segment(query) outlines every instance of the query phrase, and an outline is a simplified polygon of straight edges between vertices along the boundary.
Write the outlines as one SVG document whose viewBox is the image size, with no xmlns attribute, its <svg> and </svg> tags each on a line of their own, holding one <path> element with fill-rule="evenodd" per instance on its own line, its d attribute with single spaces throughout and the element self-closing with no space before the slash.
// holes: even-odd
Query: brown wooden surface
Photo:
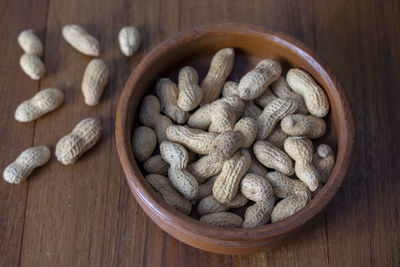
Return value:
<svg viewBox="0 0 400 267">
<path fill-rule="evenodd" d="M 95 116 L 103 119 L 104 133 L 101 142 L 75 165 L 62 167 L 54 158 L 44 167 L 35 171 L 28 181 L 20 185 L 10 185 L 0 180 L 0 266 L 245 266 L 400 266 L 400 182 L 399 178 L 400 142 L 400 83 L 400 2 L 395 0 L 379 1 L 326 0 L 322 1 L 186 1 L 182 0 L 112 1 L 105 0 L 67 1 L 26 1 L 1 1 L 0 46 L 0 141 L 0 171 L 24 149 L 32 145 L 48 144 L 52 146 L 79 121 L 86 116 Z M 146 51 L 173 33 L 198 25 L 220 22 L 243 22 L 264 25 L 290 34 L 307 44 L 323 57 L 342 82 L 353 106 L 357 130 L 357 140 L 353 163 L 346 181 L 331 205 L 315 226 L 280 248 L 250 256 L 224 256 L 203 252 L 185 245 L 163 233 L 142 211 L 131 195 L 118 160 L 114 139 L 114 118 L 117 101 L 126 79 Z M 111 68 L 111 79 L 101 104 L 97 107 L 88 107 L 83 104 L 80 87 L 83 71 L 90 58 L 79 54 L 63 41 L 60 32 L 63 24 L 80 23 L 99 38 L 102 45 L 102 56 Z M 62 108 L 40 119 L 35 123 L 21 124 L 12 119 L 16 106 L 38 90 L 52 86 L 62 89 L 65 94 L 65 102 Z M 18 61 L 22 53 L 16 42 L 17 34 L 25 28 L 34 28 L 45 43 L 44 61 L 49 73 L 40 83 L 30 80 L 19 68 Z M 143 46 L 138 55 L 130 59 L 124 58 L 118 49 L 117 36 L 119 29 L 128 24 L 138 26 L 143 34 Z"/>
</svg>

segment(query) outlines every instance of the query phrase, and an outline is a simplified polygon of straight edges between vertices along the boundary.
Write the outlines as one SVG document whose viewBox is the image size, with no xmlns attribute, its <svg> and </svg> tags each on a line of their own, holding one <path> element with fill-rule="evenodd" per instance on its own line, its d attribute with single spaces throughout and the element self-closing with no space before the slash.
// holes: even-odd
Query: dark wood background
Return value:
<svg viewBox="0 0 400 267">
<path fill-rule="evenodd" d="M 64 1 L 28 0 L 9 1 L 1 0 L 0 5 L 0 168 L 1 172 L 23 150 L 31 146 L 47 144 L 52 146 L 84 117 L 93 116 L 103 119 L 104 133 L 101 142 L 73 166 L 64 166 L 57 162 L 54 156 L 46 166 L 35 171 L 28 181 L 20 185 L 10 185 L 0 180 L 0 266 L 241 266 L 400 266 L 400 82 L 400 2 L 396 0 L 381 1 L 375 0 L 254 1 L 144 0 L 139 1 L 81 0 Z M 249 256 L 226 256 L 207 253 L 188 246 L 172 238 L 160 230 L 143 212 L 131 195 L 118 160 L 114 139 L 114 116 L 120 93 L 129 74 L 147 51 L 166 38 L 177 32 L 194 26 L 222 22 L 242 22 L 262 25 L 291 34 L 318 52 L 338 75 L 348 93 L 354 111 L 357 130 L 354 160 L 344 185 L 326 212 L 314 226 L 280 248 Z M 79 22 L 100 39 L 103 57 L 111 69 L 111 78 L 101 104 L 96 107 L 84 106 L 80 85 L 84 69 L 90 58 L 80 54 L 67 45 L 61 36 L 62 25 Z M 33 123 L 24 124 L 14 121 L 13 114 L 18 104 L 46 87 L 58 87 L 66 94 L 63 107 Z M 45 46 L 43 59 L 47 69 L 47 76 L 39 82 L 31 80 L 21 71 L 18 61 L 22 53 L 16 42 L 19 32 L 30 27 L 37 31 Z M 125 25 L 136 25 L 143 34 L 143 43 L 139 54 L 127 60 L 120 52 L 117 41 L 118 30 Z"/>
</svg>

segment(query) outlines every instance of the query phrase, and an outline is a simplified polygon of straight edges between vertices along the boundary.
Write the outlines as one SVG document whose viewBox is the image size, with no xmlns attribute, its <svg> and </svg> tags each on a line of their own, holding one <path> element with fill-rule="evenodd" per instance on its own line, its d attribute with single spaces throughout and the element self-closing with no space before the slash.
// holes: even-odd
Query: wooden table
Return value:
<svg viewBox="0 0 400 267">
<path fill-rule="evenodd" d="M 64 167 L 53 157 L 46 166 L 35 171 L 28 181 L 20 185 L 10 185 L 0 180 L 0 266 L 208 266 L 328 266 L 400 266 L 400 260 L 400 121 L 400 2 L 395 0 L 381 1 L 324 0 L 306 1 L 218 1 L 178 0 L 114 1 L 104 0 L 36 1 L 0 1 L 1 24 L 0 59 L 0 139 L 1 171 L 23 150 L 31 146 L 46 144 L 54 148 L 57 140 L 71 130 L 83 117 L 94 116 L 102 120 L 104 132 L 101 142 L 74 165 Z M 118 159 L 114 139 L 114 116 L 120 93 L 128 76 L 147 51 L 172 34 L 197 25 L 221 22 L 243 22 L 264 25 L 291 34 L 317 51 L 337 74 L 347 91 L 353 107 L 357 129 L 357 142 L 352 166 L 343 187 L 326 212 L 311 229 L 304 232 L 282 247 L 252 256 L 226 256 L 207 253 L 188 246 L 172 238 L 159 229 L 143 212 L 131 195 Z M 95 107 L 84 106 L 80 88 L 82 76 L 89 59 L 72 49 L 61 37 L 61 26 L 71 23 L 80 23 L 101 40 L 102 54 L 111 70 L 111 78 L 101 104 Z M 65 95 L 65 102 L 60 109 L 32 123 L 23 124 L 15 121 L 13 115 L 17 105 L 40 90 L 49 87 L 61 88 Z M 17 61 L 22 54 L 16 40 L 19 32 L 30 27 L 37 31 L 45 46 L 43 59 L 47 69 L 47 76 L 39 82 L 31 80 L 21 71 Z M 130 24 L 138 27 L 143 35 L 143 43 L 139 55 L 126 59 L 119 50 L 117 36 L 120 28 Z"/>
</svg>

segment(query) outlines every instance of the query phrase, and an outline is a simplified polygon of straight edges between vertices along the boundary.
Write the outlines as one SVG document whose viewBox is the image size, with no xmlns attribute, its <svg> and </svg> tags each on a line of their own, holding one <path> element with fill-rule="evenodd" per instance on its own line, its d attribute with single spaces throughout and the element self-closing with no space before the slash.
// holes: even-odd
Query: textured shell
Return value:
<svg viewBox="0 0 400 267">
<path fill-rule="evenodd" d="M 316 152 L 313 156 L 313 164 L 318 171 L 320 175 L 320 182 L 322 183 L 326 183 L 330 176 L 334 167 L 335 163 L 335 156 L 332 150 L 329 146 L 325 144 L 322 144 L 317 147 Z"/>
<path fill-rule="evenodd" d="M 269 88 L 270 87 L 267 87 L 263 94 L 258 97 L 259 98 L 254 99 L 254 102 L 259 106 L 263 108 L 264 108 L 273 101 L 278 98 Z"/>
<path fill-rule="evenodd" d="M 296 105 L 294 101 L 290 99 L 285 99 L 277 98 L 265 107 L 261 115 L 258 117 L 257 122 L 259 130 L 257 139 L 261 140 L 267 138 L 271 133 L 274 129 L 275 125 L 283 118 L 295 112 L 296 108 Z"/>
<path fill-rule="evenodd" d="M 46 72 L 45 67 L 42 61 L 41 61 L 39 57 L 34 54 L 28 54 L 26 53 L 21 56 L 19 63 L 21 67 L 25 74 L 29 76 L 31 79 L 35 80 L 39 80 L 45 73 Z"/>
<path fill-rule="evenodd" d="M 240 186 L 240 190 L 241 192 L 246 198 L 251 200 L 255 202 L 262 201 L 267 201 L 274 196 L 272 187 L 266 179 L 256 174 L 250 173 L 249 173 L 245 175 L 241 181 Z"/>
<path fill-rule="evenodd" d="M 257 202 L 251 206 L 247 208 L 245 213 L 244 220 L 242 227 L 245 228 L 249 228 L 254 227 L 265 224 L 269 221 L 271 213 L 274 207 L 275 199 L 275 197 L 272 197 L 266 201 L 263 201 Z"/>
<path fill-rule="evenodd" d="M 100 45 L 97 39 L 88 33 L 85 28 L 80 25 L 70 24 L 72 25 L 65 25 L 62 30 L 62 35 L 66 42 L 70 44 L 75 49 L 83 54 L 90 56 L 99 56 L 100 52 Z"/>
<path fill-rule="evenodd" d="M 296 161 L 305 161 L 310 162 L 312 161 L 313 153 L 314 148 L 311 140 L 307 138 L 303 137 L 289 137 L 285 140 L 284 145 L 284 149 L 287 154 L 293 159 Z"/>
<path fill-rule="evenodd" d="M 143 162 L 150 158 L 150 157 L 155 149 L 157 144 L 157 138 L 155 132 L 150 128 L 145 126 L 141 126 L 141 127 L 136 128 L 132 136 L 132 150 L 135 157 L 139 162 Z"/>
<path fill-rule="evenodd" d="M 190 66 L 186 66 L 179 71 L 178 81 L 179 95 L 177 102 L 177 104 L 182 110 L 186 111 L 190 111 L 196 108 L 200 103 L 203 97 L 203 92 L 201 88 L 198 84 L 198 74 L 196 70 Z"/>
<path fill-rule="evenodd" d="M 306 205 L 310 200 L 310 196 L 306 193 L 298 193 L 282 200 L 278 203 L 276 205 L 272 212 L 271 217 L 271 222 L 273 223 L 281 221 L 287 218 L 296 213 L 300 210 L 306 206 Z"/>
<path fill-rule="evenodd" d="M 146 176 L 145 178 L 148 183 L 159 192 L 160 192 L 165 201 L 170 205 L 179 211 L 187 215 L 190 213 L 192 206 L 191 202 L 183 198 L 170 184 L 167 178 L 163 176 L 155 174 L 151 174 Z"/>
<path fill-rule="evenodd" d="M 226 211 L 233 208 L 238 208 L 243 206 L 249 201 L 246 197 L 241 194 L 237 194 L 231 201 L 224 203 L 219 202 L 215 197 L 211 195 L 204 198 L 199 202 L 198 207 L 198 211 L 199 215 L 204 215 L 212 213 Z"/>
<path fill-rule="evenodd" d="M 164 161 L 161 156 L 162 155 L 155 155 L 146 160 L 143 164 L 143 167 L 146 172 L 150 174 L 168 175 L 169 164 Z"/>
<path fill-rule="evenodd" d="M 222 169 L 223 163 L 224 162 L 213 161 L 210 155 L 207 155 L 202 157 L 195 162 L 189 165 L 188 164 L 187 170 L 196 177 L 197 180 L 199 184 L 203 183 L 204 181 L 213 176 L 219 174 Z"/>
<path fill-rule="evenodd" d="M 85 70 L 81 85 L 85 103 L 90 106 L 97 105 L 100 101 L 103 94 L 104 89 L 108 81 L 109 77 L 109 71 L 107 66 L 103 60 L 99 59 L 94 59 L 90 61 Z"/>
<path fill-rule="evenodd" d="M 141 43 L 141 35 L 140 33 L 135 27 L 131 26 L 126 26 L 121 29 L 119 33 L 118 38 L 120 49 L 123 54 L 128 57 L 133 55 L 139 48 Z"/>
<path fill-rule="evenodd" d="M 140 121 L 146 126 L 150 127 L 154 129 L 156 133 L 158 142 L 160 143 L 167 140 L 166 134 L 166 130 L 168 126 L 172 125 L 172 121 L 166 116 L 160 114 L 160 104 L 158 98 L 153 95 L 148 95 L 143 98 L 140 110 L 139 117 Z"/>
<path fill-rule="evenodd" d="M 247 117 L 251 118 L 256 119 L 261 115 L 263 110 L 262 110 L 257 106 L 255 105 L 253 101 L 248 101 L 246 104 L 245 108 L 242 115 L 242 118 Z"/>
<path fill-rule="evenodd" d="M 280 124 L 283 132 L 289 135 L 294 136 L 304 136 L 309 138 L 313 138 L 313 139 L 321 137 L 325 134 L 326 130 L 326 125 L 325 121 L 321 118 L 310 115 L 295 114 L 284 117 Z"/>
<path fill-rule="evenodd" d="M 214 184 L 213 189 L 213 194 L 216 199 L 221 202 L 227 202 L 233 199 L 237 193 L 240 181 L 245 174 L 248 170 L 251 164 L 251 158 L 249 153 L 246 149 L 241 149 L 235 153 L 232 157 L 224 162 L 222 170 Z"/>
<path fill-rule="evenodd" d="M 245 102 L 238 97 L 236 96 L 232 96 L 234 97 L 224 97 L 213 102 L 214 103 L 213 105 L 216 105 L 223 102 L 224 103 L 226 103 L 232 107 L 230 108 L 234 111 L 236 118 L 239 118 L 242 114 L 244 110 L 245 106 Z M 211 106 L 213 107 L 211 109 L 213 113 L 214 111 L 215 106 Z"/>
<path fill-rule="evenodd" d="M 280 124 L 277 124 L 273 131 L 272 132 L 267 138 L 266 141 L 267 141 L 273 144 L 277 147 L 281 149 L 283 149 L 284 142 L 288 136 L 287 134 L 282 131 Z"/>
<path fill-rule="evenodd" d="M 185 169 L 188 163 L 188 158 L 189 158 L 187 150 L 182 146 L 179 144 L 167 141 L 165 141 L 160 144 L 159 150 L 160 149 L 161 156 L 170 166 L 171 167 L 179 169 Z"/>
<path fill-rule="evenodd" d="M 80 156 L 95 145 L 101 136 L 102 128 L 101 123 L 98 119 L 92 118 L 86 118 L 77 124 L 72 131 L 72 132 L 65 136 L 59 140 L 56 146 L 55 153 L 58 161 L 65 165 L 71 164 L 77 161 Z"/>
<path fill-rule="evenodd" d="M 273 144 L 266 141 L 257 141 L 253 146 L 253 150 L 255 155 L 259 162 L 261 162 L 265 167 L 274 169 L 283 173 L 283 174 L 290 175 L 294 174 L 293 166 L 292 162 L 290 158 L 286 153 L 275 146 Z"/>
<path fill-rule="evenodd" d="M 268 182 L 272 185 L 273 191 L 276 196 L 280 198 L 286 198 L 300 192 L 305 192 L 309 194 L 311 194 L 310 193 L 306 184 L 297 179 L 293 179 L 286 176 L 279 172 L 269 172 L 265 177 Z"/>
<path fill-rule="evenodd" d="M 161 107 L 161 111 L 171 119 L 179 124 L 182 124 L 186 122 L 189 116 L 189 113 L 184 111 L 178 107 L 177 102 L 179 92 L 178 88 L 174 82 L 167 78 L 163 78 L 158 81 L 156 87 L 156 93 L 160 101 Z"/>
<path fill-rule="evenodd" d="M 228 81 L 223 85 L 222 92 L 222 96 L 224 97 L 228 97 L 235 96 L 239 97 L 238 87 L 238 83 L 233 81 Z"/>
<path fill-rule="evenodd" d="M 39 146 L 24 150 L 17 158 L 16 160 L 6 167 L 3 173 L 3 177 L 6 182 L 13 184 L 18 184 L 24 181 L 32 172 L 36 168 L 45 164 L 50 158 L 50 149 L 46 146 Z"/>
<path fill-rule="evenodd" d="M 214 56 L 211 61 L 210 68 L 206 76 L 200 85 L 203 91 L 203 97 L 201 105 L 207 104 L 215 100 L 219 97 L 223 85 L 227 77 L 228 77 L 232 70 L 234 62 L 234 48 L 226 48 L 218 51 Z"/>
<path fill-rule="evenodd" d="M 217 177 L 217 175 L 215 175 L 202 184 L 199 185 L 198 196 L 197 194 L 196 202 L 197 202 L 206 197 L 212 195 L 212 191 L 213 185 L 214 184 Z"/>
<path fill-rule="evenodd" d="M 260 176 L 264 178 L 265 178 L 268 173 L 268 172 L 264 166 L 260 163 L 259 163 L 257 159 L 252 158 L 250 167 L 248 171 L 248 173 L 252 173 Z"/>
<path fill-rule="evenodd" d="M 58 89 L 52 88 L 48 88 L 38 92 L 35 96 L 30 99 L 25 101 L 18 106 L 15 113 L 15 120 L 22 122 L 29 122 L 37 119 L 45 114 L 50 112 L 56 109 L 63 103 L 64 97 L 63 93 Z"/>
<path fill-rule="evenodd" d="M 238 89 L 240 98 L 246 100 L 251 100 L 255 99 L 261 95 L 267 89 L 270 84 L 278 79 L 282 71 L 282 67 L 276 60 L 272 59 L 264 59 L 257 64 L 255 68 L 246 74 L 242 77 L 239 83 Z"/>
<path fill-rule="evenodd" d="M 243 220 L 241 217 L 233 213 L 227 212 L 216 212 L 218 213 L 213 213 L 202 216 L 199 220 L 204 223 L 220 227 L 229 228 L 239 228 L 242 226 Z"/>
<path fill-rule="evenodd" d="M 191 128 L 184 126 L 174 125 L 170 125 L 166 130 L 166 135 L 168 139 L 173 142 L 176 142 L 183 145 L 188 149 L 199 154 L 208 154 L 211 148 L 211 144 L 212 144 L 217 135 L 218 134 L 205 132 L 200 130 Z"/>
<path fill-rule="evenodd" d="M 232 130 L 236 122 L 236 118 L 234 110 L 233 110 L 229 104 L 223 102 L 221 103 L 217 103 L 219 104 L 213 106 L 213 110 L 211 113 L 211 123 L 209 128 L 209 132 L 211 132 L 220 133 L 224 131 L 228 131 Z"/>
<path fill-rule="evenodd" d="M 329 102 L 327 97 L 324 91 L 314 80 L 309 74 L 304 71 L 300 69 L 293 68 L 288 71 L 286 78 L 288 84 L 292 90 L 298 93 L 303 96 L 306 105 L 309 112 L 313 115 L 318 117 L 322 117 L 326 116 L 329 111 Z"/>
<path fill-rule="evenodd" d="M 292 99 L 296 102 L 297 110 L 296 112 L 307 115 L 309 113 L 307 108 L 305 104 L 303 96 L 291 90 L 284 77 L 280 76 L 279 79 L 270 86 L 272 92 L 277 96 L 281 98 L 288 98 Z"/>
<path fill-rule="evenodd" d="M 24 51 L 26 53 L 34 54 L 38 56 L 39 57 L 41 57 L 43 52 L 43 45 L 41 41 L 35 34 L 32 29 L 28 29 L 21 32 L 18 37 L 18 42 L 20 46 Z"/>
</svg>

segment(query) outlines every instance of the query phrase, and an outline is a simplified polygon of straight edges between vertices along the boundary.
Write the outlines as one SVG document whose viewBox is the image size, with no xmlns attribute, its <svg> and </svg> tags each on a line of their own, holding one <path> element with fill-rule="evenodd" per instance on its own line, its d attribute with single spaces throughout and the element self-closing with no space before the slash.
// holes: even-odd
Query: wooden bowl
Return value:
<svg viewBox="0 0 400 267">
<path fill-rule="evenodd" d="M 257 26 L 238 24 L 221 24 L 200 27 L 180 33 L 166 40 L 149 52 L 131 74 L 121 95 L 116 116 L 116 140 L 119 157 L 125 173 L 128 184 L 134 196 L 147 215 L 162 229 L 182 242 L 206 251 L 227 254 L 246 254 L 264 250 L 280 244 L 299 231 L 326 208 L 337 192 L 344 180 L 351 162 L 354 140 L 354 123 L 350 104 L 344 90 L 331 70 L 313 51 L 297 40 L 287 35 Z M 204 224 L 177 211 L 166 203 L 151 187 L 145 180 L 131 150 L 131 134 L 133 129 L 139 125 L 137 112 L 142 98 L 153 91 L 155 80 L 160 77 L 170 77 L 176 81 L 177 71 L 182 67 L 188 65 L 195 67 L 199 71 L 200 81 L 208 71 L 210 61 L 216 50 L 232 46 L 235 50 L 235 65 L 229 79 L 237 81 L 260 60 L 264 58 L 276 58 L 283 64 L 284 73 L 291 67 L 301 68 L 309 72 L 325 90 L 330 102 L 328 134 L 318 142 L 327 143 L 333 147 L 337 154 L 336 164 L 330 178 L 321 191 L 307 206 L 294 215 L 281 222 L 247 229 L 225 229 Z"/>
</svg>

